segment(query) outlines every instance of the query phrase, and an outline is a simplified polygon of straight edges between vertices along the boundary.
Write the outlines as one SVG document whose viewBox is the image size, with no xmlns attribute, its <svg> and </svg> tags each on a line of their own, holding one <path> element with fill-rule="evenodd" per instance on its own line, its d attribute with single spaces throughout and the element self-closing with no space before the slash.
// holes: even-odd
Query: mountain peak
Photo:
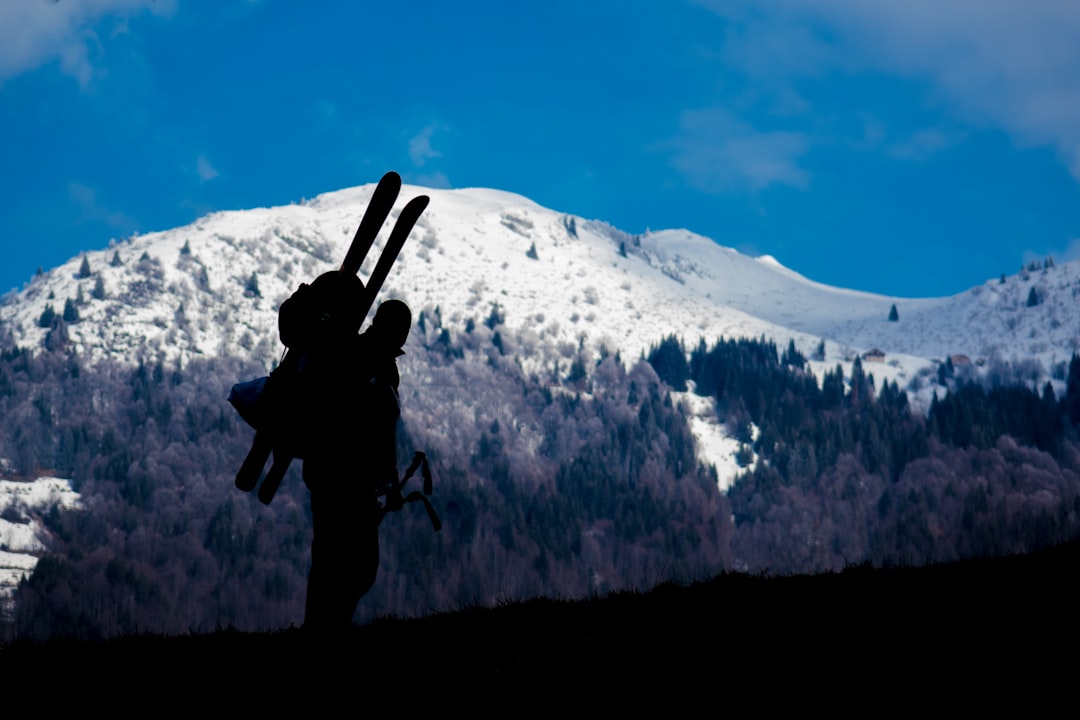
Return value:
<svg viewBox="0 0 1080 720">
<path fill-rule="evenodd" d="M 455 333 L 486 318 L 496 309 L 532 361 L 542 363 L 570 357 L 580 348 L 605 349 L 633 359 L 670 333 L 692 342 L 700 338 L 767 336 L 784 345 L 791 340 L 808 357 L 823 339 L 827 341 L 826 368 L 874 347 L 886 352 L 886 361 L 876 374 L 906 383 L 933 360 L 961 352 L 972 357 L 1035 358 L 1048 369 L 1080 347 L 1071 288 L 1080 286 L 1080 273 L 1074 262 L 987 283 L 950 298 L 902 299 L 830 287 L 807 279 L 768 256 L 752 258 L 685 229 L 629 234 L 602 222 L 559 213 L 514 193 L 482 188 L 444 190 L 405 185 L 396 207 L 419 193 L 431 195 L 431 204 L 416 226 L 380 296 L 408 301 L 416 313 L 440 306 L 443 327 Z M 44 348 L 49 337 L 48 315 L 70 315 L 63 328 L 73 349 L 92 361 L 106 357 L 130 364 L 147 358 L 184 363 L 190 357 L 224 355 L 254 358 L 269 367 L 280 355 L 275 310 L 298 286 L 339 265 L 375 186 L 368 184 L 326 193 L 302 204 L 213 213 L 183 227 L 137 236 L 76 257 L 40 276 L 0 307 L 0 324 L 14 342 L 29 348 Z M 360 273 L 367 276 L 396 215 L 395 210 Z M 1040 305 L 1028 308 L 1030 287 L 1036 287 Z M 898 308 L 899 322 L 886 321 L 893 304 Z"/>
</svg>

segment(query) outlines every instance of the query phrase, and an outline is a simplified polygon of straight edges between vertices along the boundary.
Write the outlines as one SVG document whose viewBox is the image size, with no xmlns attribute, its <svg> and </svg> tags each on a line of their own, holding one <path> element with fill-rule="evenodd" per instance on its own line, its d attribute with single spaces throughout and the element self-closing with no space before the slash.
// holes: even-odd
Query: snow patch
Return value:
<svg viewBox="0 0 1080 720">
<path fill-rule="evenodd" d="M 71 509 L 79 506 L 79 496 L 71 488 L 70 481 L 58 478 L 41 478 L 32 482 L 0 480 L 0 620 L 10 619 L 13 608 L 13 596 L 21 580 L 31 575 L 42 553 L 46 551 L 49 538 L 39 517 L 54 508 Z"/>
<path fill-rule="evenodd" d="M 739 441 L 728 434 L 726 428 L 717 418 L 714 400 L 691 392 L 671 392 L 672 400 L 686 407 L 689 427 L 696 440 L 699 462 L 706 466 L 713 466 L 717 474 L 717 483 L 721 492 L 725 492 L 734 485 L 739 475 L 751 468 L 757 460 L 756 455 L 748 468 L 740 467 L 736 459 L 740 446 Z M 755 439 L 758 433 L 756 426 L 752 426 L 752 434 Z"/>
</svg>

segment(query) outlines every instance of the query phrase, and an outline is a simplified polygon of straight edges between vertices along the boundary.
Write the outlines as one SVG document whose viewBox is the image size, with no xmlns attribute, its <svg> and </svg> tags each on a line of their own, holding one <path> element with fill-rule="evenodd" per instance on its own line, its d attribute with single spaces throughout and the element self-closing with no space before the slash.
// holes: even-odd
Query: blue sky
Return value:
<svg viewBox="0 0 1080 720">
<path fill-rule="evenodd" d="M 592 0 L 302 3 L 268 0 L 0 0 L 0 294 L 84 250 L 104 248 L 110 239 L 183 225 L 210 211 L 276 205 L 367 182 L 394 168 L 409 182 L 436 187 L 493 187 L 522 194 L 549 208 L 609 222 L 626 231 L 685 227 L 752 254 L 766 253 L 816 281 L 899 296 L 949 295 L 1051 254 L 1059 261 L 1080 258 L 1080 4 L 1055 0 L 661 0 Z"/>
</svg>

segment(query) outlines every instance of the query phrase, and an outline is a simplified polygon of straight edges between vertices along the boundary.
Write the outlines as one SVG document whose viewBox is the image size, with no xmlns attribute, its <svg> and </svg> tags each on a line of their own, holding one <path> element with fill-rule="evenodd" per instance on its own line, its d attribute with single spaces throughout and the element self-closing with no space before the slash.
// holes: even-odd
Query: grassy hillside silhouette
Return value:
<svg viewBox="0 0 1080 720">
<path fill-rule="evenodd" d="M 408 710 L 461 708 L 485 713 L 537 706 L 576 708 L 582 703 L 624 708 L 655 701 L 672 707 L 697 699 L 714 708 L 747 702 L 756 709 L 785 704 L 818 708 L 827 697 L 846 705 L 868 691 L 876 696 L 868 708 L 932 697 L 979 704 L 1030 690 L 1042 701 L 1065 689 L 1052 679 L 1075 668 L 1077 590 L 1080 544 L 1073 542 L 1028 555 L 881 570 L 860 566 L 822 575 L 773 577 L 732 573 L 691 585 L 665 584 L 648 593 L 625 592 L 579 601 L 541 599 L 406 620 L 381 619 L 334 638 L 312 638 L 298 628 L 270 633 L 215 632 L 171 637 L 140 635 L 99 642 L 12 642 L 0 649 L 0 672 L 9 702 L 56 703 L 78 707 L 303 710 L 313 704 L 347 702 L 359 712 L 366 702 Z"/>
</svg>

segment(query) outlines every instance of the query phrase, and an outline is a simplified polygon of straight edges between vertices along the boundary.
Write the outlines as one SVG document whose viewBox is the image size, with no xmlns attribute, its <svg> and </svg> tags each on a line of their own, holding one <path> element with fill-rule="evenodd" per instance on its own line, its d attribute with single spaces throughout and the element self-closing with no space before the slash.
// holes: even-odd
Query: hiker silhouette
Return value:
<svg viewBox="0 0 1080 720">
<path fill-rule="evenodd" d="M 425 453 L 418 451 L 403 478 L 398 480 L 396 462 L 396 428 L 400 415 L 397 394 L 399 378 L 396 361 L 411 329 L 411 312 L 404 302 L 392 299 L 381 304 L 368 331 L 357 334 L 406 239 L 430 200 L 427 195 L 415 195 L 401 210 L 365 285 L 357 275 L 383 224 L 390 215 L 402 184 L 399 174 L 389 171 L 378 182 L 339 270 L 324 273 L 309 284 L 304 283 L 281 305 L 278 315 L 279 335 L 288 350 L 270 375 L 234 385 L 227 399 L 257 433 L 235 479 L 236 488 L 249 493 L 259 486 L 258 499 L 266 505 L 271 502 L 293 458 L 303 460 L 303 479 L 310 491 L 314 530 L 304 623 L 306 627 L 327 629 L 349 625 L 359 600 L 373 585 L 379 562 L 378 526 L 385 515 L 417 500 L 423 503 L 436 532 L 442 525 L 430 500 L 433 479 Z M 417 469 L 423 479 L 423 492 L 403 490 Z M 264 477 L 263 468 L 272 453 L 274 462 Z"/>
<path fill-rule="evenodd" d="M 304 620 L 304 626 L 314 630 L 348 627 L 360 598 L 373 586 L 379 562 L 378 527 L 384 511 L 376 497 L 397 484 L 396 427 L 400 413 L 397 392 L 399 377 L 396 361 L 408 336 L 412 321 L 410 308 L 398 299 L 381 303 L 371 325 L 363 334 L 356 333 L 356 318 L 322 312 L 319 323 L 306 322 L 298 312 L 294 327 L 288 300 L 279 312 L 279 325 L 292 350 L 299 350 L 305 407 L 301 422 L 293 426 L 303 450 L 303 479 L 310 492 L 313 533 Z M 353 308 L 357 303 L 344 302 L 349 295 L 364 289 L 356 275 L 334 272 L 320 277 L 313 284 L 330 303 L 322 307 Z"/>
</svg>

